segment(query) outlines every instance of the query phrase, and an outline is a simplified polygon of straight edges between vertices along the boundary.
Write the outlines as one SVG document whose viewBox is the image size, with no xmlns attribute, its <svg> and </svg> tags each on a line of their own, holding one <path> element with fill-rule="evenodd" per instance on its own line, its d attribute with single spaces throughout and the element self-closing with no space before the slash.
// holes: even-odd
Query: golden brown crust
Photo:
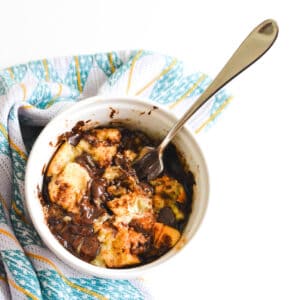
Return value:
<svg viewBox="0 0 300 300">
<path fill-rule="evenodd" d="M 87 189 L 87 185 L 90 179 L 88 172 L 82 167 L 76 163 L 68 163 L 59 175 L 52 176 L 51 180 L 48 186 L 50 200 L 64 208 L 66 210 L 74 213 L 78 212 L 78 205 L 80 202 Z"/>
<path fill-rule="evenodd" d="M 184 189 L 182 185 L 177 180 L 166 175 L 151 181 L 151 183 L 154 187 L 154 190 L 156 195 L 160 195 L 162 198 L 167 199 L 174 201 L 181 202 L 179 203 L 184 203 L 186 199 L 186 194 Z"/>
<path fill-rule="evenodd" d="M 80 154 L 80 151 L 73 146 L 67 142 L 64 142 L 58 149 L 51 161 L 48 167 L 46 176 L 50 177 L 59 174 L 64 168 L 68 162 L 70 162 L 74 160 L 76 156 Z"/>
<path fill-rule="evenodd" d="M 158 249 L 163 248 L 170 248 L 172 247 L 176 244 L 180 237 L 180 232 L 176 229 L 158 222 L 154 224 L 154 247 Z"/>
<path fill-rule="evenodd" d="M 101 245 L 100 254 L 96 257 L 96 264 L 98 264 L 97 261 L 101 261 L 108 267 L 112 268 L 123 267 L 138 264 L 140 263 L 140 258 L 136 255 L 131 253 L 131 247 L 132 237 L 126 227 L 119 225 L 117 230 L 106 224 L 105 223 L 99 235 L 99 239 L 102 243 Z"/>
<path fill-rule="evenodd" d="M 160 211 L 163 207 L 169 207 L 172 211 L 177 221 L 183 220 L 185 216 L 183 212 L 179 209 L 176 202 L 184 204 L 186 200 L 186 194 L 182 184 L 177 181 L 177 180 L 166 175 L 158 178 L 150 182 L 154 188 L 153 203 L 153 207 L 156 212 Z"/>
</svg>

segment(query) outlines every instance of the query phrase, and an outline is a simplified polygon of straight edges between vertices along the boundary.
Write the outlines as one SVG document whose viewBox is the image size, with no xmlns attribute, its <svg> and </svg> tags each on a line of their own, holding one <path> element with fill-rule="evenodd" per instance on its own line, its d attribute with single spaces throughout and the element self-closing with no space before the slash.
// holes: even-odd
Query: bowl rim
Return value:
<svg viewBox="0 0 300 300">
<path fill-rule="evenodd" d="M 158 266 L 162 267 L 162 265 L 166 266 L 169 261 L 173 261 L 183 249 L 190 245 L 201 225 L 205 216 L 209 199 L 209 193 L 210 189 L 209 182 L 209 176 L 205 158 L 201 149 L 195 133 L 187 124 L 184 127 L 185 133 L 194 144 L 201 156 L 201 166 L 204 173 L 204 185 L 206 190 L 202 215 L 198 221 L 197 219 L 196 229 L 186 244 L 175 253 L 168 252 L 161 257 L 150 263 L 132 268 L 114 269 L 96 266 L 82 260 L 75 256 L 61 245 L 51 232 L 45 221 L 42 225 L 34 215 L 34 211 L 36 200 L 40 203 L 40 199 L 36 196 L 34 201 L 31 199 L 33 195 L 32 189 L 29 185 L 30 179 L 30 174 L 32 170 L 31 166 L 36 156 L 36 153 L 42 145 L 40 142 L 49 129 L 56 123 L 64 120 L 72 112 L 80 110 L 80 108 L 87 107 L 97 101 L 111 103 L 113 107 L 113 101 L 123 101 L 132 102 L 149 107 L 157 106 L 163 113 L 165 117 L 175 122 L 178 118 L 174 113 L 162 105 L 158 103 L 143 97 L 131 96 L 108 96 L 98 95 L 81 100 L 61 111 L 53 119 L 48 122 L 39 135 L 33 145 L 28 158 L 25 173 L 25 206 L 36 231 L 45 245 L 61 260 L 71 267 L 87 274 L 102 277 L 113 279 L 126 279 L 135 278 L 142 275 Z M 46 236 L 47 232 L 51 234 Z M 161 261 L 163 257 L 163 263 Z"/>
</svg>

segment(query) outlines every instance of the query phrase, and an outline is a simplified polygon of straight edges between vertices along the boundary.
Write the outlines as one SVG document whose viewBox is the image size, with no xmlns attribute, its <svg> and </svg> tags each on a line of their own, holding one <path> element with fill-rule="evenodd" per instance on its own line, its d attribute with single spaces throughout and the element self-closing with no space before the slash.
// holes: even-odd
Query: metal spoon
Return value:
<svg viewBox="0 0 300 300">
<path fill-rule="evenodd" d="M 203 93 L 183 116 L 171 129 L 157 148 L 147 146 L 143 148 L 138 158 L 134 161 L 133 166 L 140 180 L 146 179 L 151 180 L 157 177 L 164 169 L 162 157 L 163 151 L 177 133 L 195 112 L 212 96 L 225 85 L 257 60 L 270 48 L 276 39 L 278 34 L 278 27 L 275 21 L 270 19 L 263 22 L 254 29 L 242 43 L 225 65 L 216 77 Z"/>
</svg>

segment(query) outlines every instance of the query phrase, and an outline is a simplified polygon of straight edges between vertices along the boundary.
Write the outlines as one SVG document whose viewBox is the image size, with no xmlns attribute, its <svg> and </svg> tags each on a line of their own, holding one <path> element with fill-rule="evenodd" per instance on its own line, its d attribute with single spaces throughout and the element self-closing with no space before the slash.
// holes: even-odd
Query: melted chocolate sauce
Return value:
<svg viewBox="0 0 300 300">
<path fill-rule="evenodd" d="M 76 157 L 75 161 L 87 170 L 91 178 L 95 177 L 100 176 L 103 174 L 104 170 L 97 165 L 92 158 L 88 153 L 85 152 L 80 155 L 81 156 Z"/>
<path fill-rule="evenodd" d="M 91 189 L 90 187 L 91 194 L 91 198 L 93 202 L 98 208 L 102 207 L 103 209 L 105 206 L 105 204 L 108 200 L 109 196 L 106 190 L 107 184 L 105 180 L 103 179 L 93 179 L 91 183 Z"/>
</svg>

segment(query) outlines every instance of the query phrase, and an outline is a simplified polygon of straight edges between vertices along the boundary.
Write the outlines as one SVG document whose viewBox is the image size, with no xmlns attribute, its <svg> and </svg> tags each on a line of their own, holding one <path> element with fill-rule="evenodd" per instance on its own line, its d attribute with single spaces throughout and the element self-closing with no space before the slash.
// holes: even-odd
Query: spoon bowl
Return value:
<svg viewBox="0 0 300 300">
<path fill-rule="evenodd" d="M 159 148 L 152 147 L 148 146 L 145 146 L 141 151 L 140 158 L 137 159 L 133 164 L 133 166 L 136 172 L 139 179 L 141 180 L 145 180 L 149 181 L 155 179 L 163 170 L 164 165 L 163 164 L 162 156 L 160 153 Z"/>
</svg>

